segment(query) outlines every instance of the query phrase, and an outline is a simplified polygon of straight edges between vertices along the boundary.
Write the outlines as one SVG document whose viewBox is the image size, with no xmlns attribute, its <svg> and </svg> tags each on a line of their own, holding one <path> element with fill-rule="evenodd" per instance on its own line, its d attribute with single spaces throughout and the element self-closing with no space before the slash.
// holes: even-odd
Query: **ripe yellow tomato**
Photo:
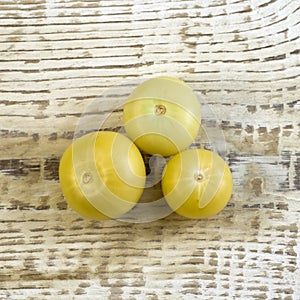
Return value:
<svg viewBox="0 0 300 300">
<path fill-rule="evenodd" d="M 162 190 L 166 200 L 170 207 L 178 214 L 190 218 L 205 218 L 216 214 L 224 208 L 230 199 L 232 192 L 232 178 L 230 170 L 225 161 L 218 155 L 214 152 L 202 149 L 189 149 L 177 154 L 169 160 L 165 167 L 162 180 Z"/>
<path fill-rule="evenodd" d="M 128 98 L 124 106 L 123 117 L 123 121 L 125 129 L 128 135 L 141 150 L 149 154 L 159 154 L 165 156 L 173 155 L 189 146 L 193 141 L 197 135 L 200 127 L 201 117 L 200 105 L 196 95 L 193 92 L 191 88 L 182 81 L 178 79 L 170 77 L 157 77 L 144 82 L 133 91 Z"/>
<path fill-rule="evenodd" d="M 101 131 L 88 134 L 81 137 L 74 141 L 65 151 L 61 159 L 59 169 L 59 175 L 61 187 L 64 195 L 69 204 L 76 212 L 85 217 L 98 220 L 112 218 L 117 218 L 129 211 L 136 203 L 142 194 L 145 183 L 146 174 L 143 159 L 138 149 L 131 140 L 119 133 L 107 131 Z"/>
</svg>

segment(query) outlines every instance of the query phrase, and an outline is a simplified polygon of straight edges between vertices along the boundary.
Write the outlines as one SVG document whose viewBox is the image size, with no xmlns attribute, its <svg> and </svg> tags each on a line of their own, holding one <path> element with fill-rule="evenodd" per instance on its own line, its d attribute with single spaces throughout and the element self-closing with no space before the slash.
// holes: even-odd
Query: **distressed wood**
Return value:
<svg viewBox="0 0 300 300">
<path fill-rule="evenodd" d="M 299 2 L 294 0 L 227 0 L 201 1 L 111 0 L 107 1 L 83 0 L 26 0 L 16 1 L 0 0 L 0 267 L 0 299 L 291 299 L 300 300 L 300 113 Z M 71 143 L 78 120 L 86 107 L 106 91 L 114 91 L 115 86 L 135 85 L 142 77 L 162 75 L 177 76 L 187 82 L 213 110 L 226 139 L 227 159 L 233 173 L 235 187 L 232 199 L 223 212 L 208 220 L 188 220 L 173 214 L 165 219 L 148 224 L 130 224 L 113 221 L 98 222 L 82 219 L 67 206 L 60 189 L 57 172 L 60 158 L 65 148 Z M 118 95 L 108 97 L 108 101 L 124 94 L 120 88 Z"/>
</svg>

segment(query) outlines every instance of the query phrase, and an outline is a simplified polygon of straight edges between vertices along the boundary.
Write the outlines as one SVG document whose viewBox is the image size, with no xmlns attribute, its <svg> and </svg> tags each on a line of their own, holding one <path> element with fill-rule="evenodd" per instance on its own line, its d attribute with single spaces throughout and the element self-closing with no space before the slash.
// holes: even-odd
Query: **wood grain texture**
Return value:
<svg viewBox="0 0 300 300">
<path fill-rule="evenodd" d="M 300 55 L 300 17 L 299 0 L 188 0 L 184 1 L 128 0 L 22 0 L 18 1 L 0 0 L 0 284 L 0 299 L 248 299 L 277 299 L 300 300 Z M 98 222 L 82 219 L 67 206 L 60 189 L 57 172 L 60 156 L 71 142 L 78 121 L 84 109 L 106 90 L 112 90 L 116 85 L 138 82 L 140 77 L 163 75 L 178 76 L 191 85 L 212 108 L 218 118 L 226 140 L 227 158 L 233 173 L 235 187 L 232 199 L 223 212 L 208 220 L 188 220 L 173 214 L 165 219 L 147 224 L 130 224 L 113 221 Z"/>
</svg>

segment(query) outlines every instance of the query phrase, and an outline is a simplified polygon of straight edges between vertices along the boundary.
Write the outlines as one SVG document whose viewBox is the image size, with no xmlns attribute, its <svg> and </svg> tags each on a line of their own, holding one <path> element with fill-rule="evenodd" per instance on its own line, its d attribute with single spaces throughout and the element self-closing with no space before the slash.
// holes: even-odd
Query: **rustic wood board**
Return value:
<svg viewBox="0 0 300 300">
<path fill-rule="evenodd" d="M 0 299 L 294 299 L 300 299 L 300 76 L 299 40 L 300 24 L 299 0 L 213 0 L 168 1 L 145 0 L 0 0 L 0 237 Z M 60 158 L 64 150 L 71 142 L 76 125 L 84 109 L 102 93 L 123 82 L 133 82 L 143 76 L 156 76 L 161 74 L 179 77 L 191 85 L 212 108 L 219 120 L 226 140 L 227 158 L 233 173 L 235 186 L 232 200 L 223 212 L 208 220 L 188 220 L 173 214 L 165 219 L 145 224 L 130 224 L 113 221 L 98 222 L 82 219 L 67 206 L 60 189 L 57 171 Z"/>
</svg>

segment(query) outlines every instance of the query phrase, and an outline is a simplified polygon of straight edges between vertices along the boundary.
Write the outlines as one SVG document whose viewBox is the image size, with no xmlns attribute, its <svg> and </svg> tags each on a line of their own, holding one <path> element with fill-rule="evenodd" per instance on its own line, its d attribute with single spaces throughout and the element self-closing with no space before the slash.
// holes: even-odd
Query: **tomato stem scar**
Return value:
<svg viewBox="0 0 300 300">
<path fill-rule="evenodd" d="M 164 115 L 166 112 L 166 107 L 163 105 L 155 105 L 155 109 L 154 110 L 156 115 Z"/>
<path fill-rule="evenodd" d="M 205 178 L 205 177 L 201 171 L 197 171 L 194 175 L 195 180 L 198 182 L 202 182 Z"/>
<path fill-rule="evenodd" d="M 82 182 L 85 184 L 87 184 L 91 182 L 93 178 L 92 179 L 92 175 L 88 172 L 85 172 L 82 177 Z"/>
</svg>

